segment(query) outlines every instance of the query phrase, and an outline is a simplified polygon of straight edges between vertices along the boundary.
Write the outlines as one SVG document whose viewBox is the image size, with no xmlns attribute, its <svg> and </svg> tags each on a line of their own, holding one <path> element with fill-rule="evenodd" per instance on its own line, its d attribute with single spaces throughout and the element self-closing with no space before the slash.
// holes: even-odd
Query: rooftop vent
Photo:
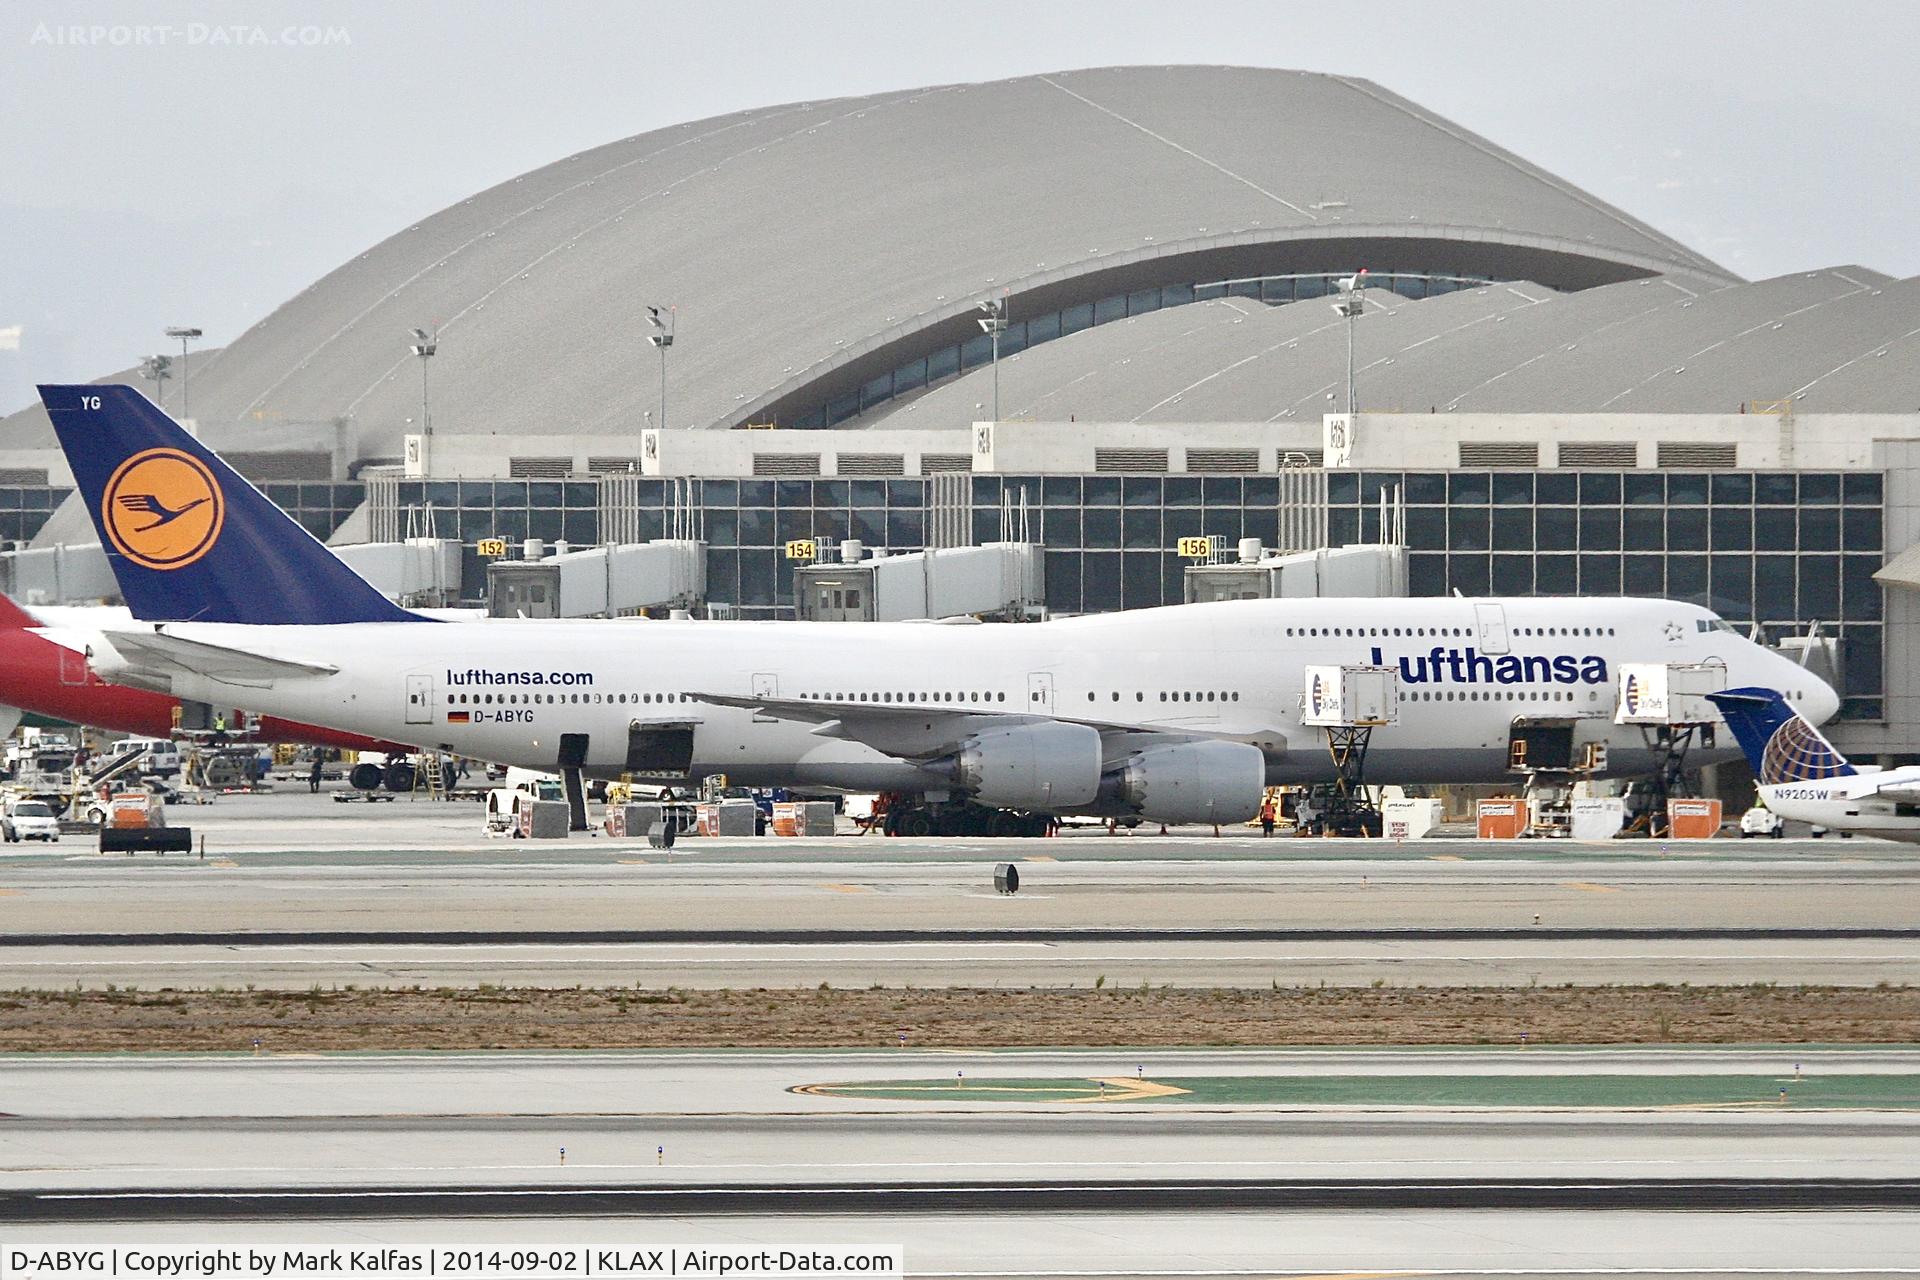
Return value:
<svg viewBox="0 0 1920 1280">
<path fill-rule="evenodd" d="M 1604 468 L 1634 468 L 1637 464 L 1637 444 L 1630 442 L 1563 442 L 1558 447 L 1558 465 L 1563 468 L 1583 467 Z"/>
<path fill-rule="evenodd" d="M 1165 448 L 1149 448 L 1110 447 L 1095 449 L 1095 472 L 1164 473 L 1169 470 L 1169 451 Z"/>
<path fill-rule="evenodd" d="M 950 472 L 967 472 L 972 470 L 972 462 L 971 455 L 964 453 L 922 453 L 920 467 L 921 474 L 932 474 Z"/>
<path fill-rule="evenodd" d="M 542 457 L 509 457 L 509 476 L 513 478 L 564 478 L 572 474 L 572 458 L 565 456 L 546 456 Z"/>
<path fill-rule="evenodd" d="M 1187 448 L 1186 453 L 1186 469 L 1190 472 L 1226 473 L 1255 472 L 1259 470 L 1259 450 L 1255 448 Z"/>
<path fill-rule="evenodd" d="M 1702 442 L 1660 441 L 1657 445 L 1657 465 L 1661 468 L 1731 468 L 1737 466 L 1737 445 L 1732 442 Z"/>
<path fill-rule="evenodd" d="M 754 476 L 816 476 L 820 474 L 821 455 L 817 453 L 755 453 L 752 458 Z"/>
<path fill-rule="evenodd" d="M 1460 467 L 1511 468 L 1534 468 L 1539 466 L 1539 442 L 1499 442 L 1489 441 L 1477 442 L 1461 441 L 1458 446 Z"/>
<path fill-rule="evenodd" d="M 843 452 L 836 455 L 836 472 L 843 476 L 897 476 L 905 474 L 905 460 L 903 454 L 871 453 L 851 453 Z"/>
</svg>

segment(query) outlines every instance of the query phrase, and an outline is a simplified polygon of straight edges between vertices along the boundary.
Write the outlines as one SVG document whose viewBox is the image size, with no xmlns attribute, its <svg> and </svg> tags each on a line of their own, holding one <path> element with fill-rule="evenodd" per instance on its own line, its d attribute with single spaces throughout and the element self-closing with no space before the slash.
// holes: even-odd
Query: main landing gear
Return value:
<svg viewBox="0 0 1920 1280">
<path fill-rule="evenodd" d="M 1038 837 L 1052 834 L 1056 821 L 1048 815 L 990 808 L 967 801 L 930 803 L 917 795 L 885 795 L 886 807 L 879 826 L 887 836 L 949 836 Z"/>
</svg>

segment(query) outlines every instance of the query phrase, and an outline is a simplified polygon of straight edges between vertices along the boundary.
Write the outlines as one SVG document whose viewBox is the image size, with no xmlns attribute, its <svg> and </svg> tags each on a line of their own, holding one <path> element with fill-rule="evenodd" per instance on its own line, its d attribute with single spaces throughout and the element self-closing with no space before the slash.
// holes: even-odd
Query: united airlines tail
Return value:
<svg viewBox="0 0 1920 1280">
<path fill-rule="evenodd" d="M 1749 686 L 1706 695 L 1721 711 L 1746 755 L 1761 785 L 1799 782 L 1854 774 L 1858 771 L 1815 728 L 1797 714 L 1777 690 Z"/>
<path fill-rule="evenodd" d="M 39 390 L 127 603 L 136 619 L 302 625 L 423 620 L 387 600 L 251 485 L 135 389 L 124 385 L 43 385 Z"/>
</svg>

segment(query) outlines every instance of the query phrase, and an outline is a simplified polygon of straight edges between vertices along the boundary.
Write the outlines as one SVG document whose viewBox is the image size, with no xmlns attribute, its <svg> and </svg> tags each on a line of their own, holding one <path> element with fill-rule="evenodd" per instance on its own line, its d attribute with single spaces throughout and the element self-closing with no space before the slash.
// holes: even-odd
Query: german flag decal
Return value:
<svg viewBox="0 0 1920 1280">
<path fill-rule="evenodd" d="M 466 724 L 470 722 L 470 713 L 466 711 L 449 711 L 446 717 L 448 723 L 457 724 Z"/>
</svg>

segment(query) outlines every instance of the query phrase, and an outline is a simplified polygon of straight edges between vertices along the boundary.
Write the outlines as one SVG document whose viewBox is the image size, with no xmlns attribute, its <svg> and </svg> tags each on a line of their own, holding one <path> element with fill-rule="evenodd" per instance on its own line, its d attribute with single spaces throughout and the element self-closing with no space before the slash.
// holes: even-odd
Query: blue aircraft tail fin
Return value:
<svg viewBox="0 0 1920 1280">
<path fill-rule="evenodd" d="M 1759 782 L 1764 786 L 1856 774 L 1857 770 L 1814 727 L 1796 713 L 1777 690 L 1747 686 L 1706 695 L 1721 711 L 1746 755 Z"/>
<path fill-rule="evenodd" d="M 299 625 L 422 620 L 388 601 L 278 507 L 131 386 L 103 385 L 41 385 L 40 393 L 127 604 L 137 619 Z"/>
</svg>

